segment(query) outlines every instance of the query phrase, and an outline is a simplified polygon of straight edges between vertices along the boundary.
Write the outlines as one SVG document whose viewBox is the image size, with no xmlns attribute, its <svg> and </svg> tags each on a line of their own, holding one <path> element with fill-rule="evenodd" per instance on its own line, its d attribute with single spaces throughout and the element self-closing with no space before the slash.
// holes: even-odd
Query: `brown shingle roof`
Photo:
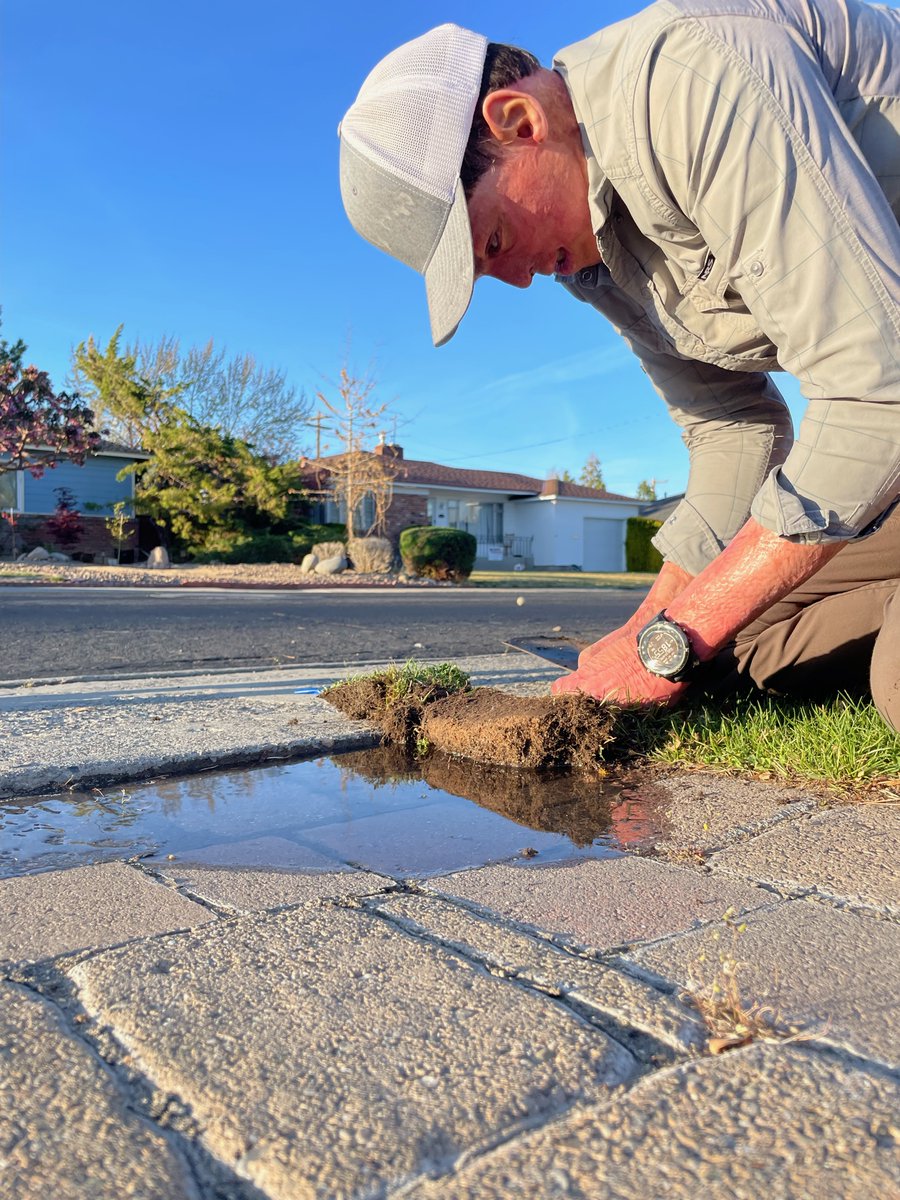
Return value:
<svg viewBox="0 0 900 1200">
<path fill-rule="evenodd" d="M 381 460 L 394 471 L 395 483 L 416 484 L 501 492 L 513 496 L 551 495 L 556 484 L 556 494 L 562 497 L 591 499 L 632 500 L 632 497 L 558 480 L 544 480 L 515 473 L 450 467 L 424 460 L 398 459 L 386 457 Z M 308 464 L 311 473 L 316 473 L 317 467 L 327 472 L 329 460 L 341 456 L 335 455 L 321 458 Z"/>
</svg>

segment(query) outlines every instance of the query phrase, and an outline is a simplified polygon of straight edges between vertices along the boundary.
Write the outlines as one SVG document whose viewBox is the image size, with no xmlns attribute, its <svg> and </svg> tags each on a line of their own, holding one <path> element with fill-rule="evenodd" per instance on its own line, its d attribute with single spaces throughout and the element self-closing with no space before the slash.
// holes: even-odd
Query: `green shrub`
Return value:
<svg viewBox="0 0 900 1200">
<path fill-rule="evenodd" d="M 472 534 L 456 529 L 425 526 L 408 528 L 400 534 L 399 545 L 404 567 L 408 573 L 438 580 L 460 581 L 470 575 L 476 555 L 477 547 L 476 539 Z"/>
<path fill-rule="evenodd" d="M 627 519 L 626 542 L 626 570 L 638 572 L 658 572 L 662 565 L 662 557 L 651 541 L 663 522 L 647 517 L 631 517 Z"/>
<path fill-rule="evenodd" d="M 363 573 L 386 574 L 390 572 L 395 557 L 393 545 L 388 538 L 374 536 L 354 538 L 347 543 L 347 550 L 355 571 Z"/>
<path fill-rule="evenodd" d="M 218 562 L 230 564 L 254 564 L 275 562 L 284 563 L 295 561 L 295 553 L 291 536 L 259 531 L 252 533 L 219 534 L 206 540 L 202 549 L 195 550 L 192 556 L 195 562 Z"/>
<path fill-rule="evenodd" d="M 292 531 L 290 535 L 293 545 L 293 561 L 300 562 L 306 554 L 310 553 L 315 544 L 337 541 L 346 544 L 346 525 L 335 523 L 328 524 L 312 524 L 298 527 Z"/>
</svg>

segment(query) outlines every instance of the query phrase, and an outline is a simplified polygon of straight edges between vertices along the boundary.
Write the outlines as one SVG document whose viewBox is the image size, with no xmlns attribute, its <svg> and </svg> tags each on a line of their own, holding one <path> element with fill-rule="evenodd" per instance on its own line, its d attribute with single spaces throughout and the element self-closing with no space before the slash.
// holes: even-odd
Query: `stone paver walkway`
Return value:
<svg viewBox="0 0 900 1200">
<path fill-rule="evenodd" d="M 892 1200 L 900 1195 L 900 1048 L 896 998 L 900 984 L 900 886 L 893 856 L 900 827 L 896 805 L 855 806 L 762 784 L 677 775 L 652 782 L 662 821 L 656 856 L 628 854 L 547 864 L 518 856 L 456 872 L 439 866 L 411 879 L 332 850 L 313 853 L 283 838 L 250 836 L 222 861 L 123 860 L 0 880 L 0 1198 L 213 1200 L 547 1198 L 718 1200 Z M 304 672 L 270 672 L 262 676 L 61 686 L 0 695 L 0 713 L 18 734 L 0 768 L 3 795 L 33 794 L 68 770 L 80 778 L 140 779 L 191 760 L 204 766 L 371 741 L 371 732 L 325 712 Z M 718 1055 L 694 999 L 734 972 L 743 1006 L 764 1005 L 790 1040 L 747 1040 Z M 552 675 L 511 656 L 471 663 L 481 680 L 531 689 Z M 390 828 L 372 824 L 372 856 L 382 863 Z M 212 710 L 218 714 L 208 740 L 202 728 Z"/>
</svg>

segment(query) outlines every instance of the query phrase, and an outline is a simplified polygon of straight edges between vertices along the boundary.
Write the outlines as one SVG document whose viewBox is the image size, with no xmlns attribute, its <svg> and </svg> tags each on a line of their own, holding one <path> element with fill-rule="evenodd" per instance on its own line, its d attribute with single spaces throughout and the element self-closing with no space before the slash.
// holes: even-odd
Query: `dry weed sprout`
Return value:
<svg viewBox="0 0 900 1200">
<path fill-rule="evenodd" d="M 810 1039 L 814 1033 L 803 1026 L 788 1022 L 775 1005 L 746 1000 L 738 976 L 745 965 L 737 956 L 738 939 L 747 929 L 746 923 L 736 923 L 734 909 L 730 908 L 722 915 L 726 928 L 732 934 L 727 948 L 720 948 L 717 958 L 718 964 L 710 978 L 707 953 L 701 953 L 692 965 L 688 983 L 680 998 L 698 1011 L 709 1032 L 707 1047 L 710 1054 L 718 1054 L 756 1042 L 788 1042 Z M 712 932 L 713 941 L 721 941 L 721 930 Z"/>
</svg>

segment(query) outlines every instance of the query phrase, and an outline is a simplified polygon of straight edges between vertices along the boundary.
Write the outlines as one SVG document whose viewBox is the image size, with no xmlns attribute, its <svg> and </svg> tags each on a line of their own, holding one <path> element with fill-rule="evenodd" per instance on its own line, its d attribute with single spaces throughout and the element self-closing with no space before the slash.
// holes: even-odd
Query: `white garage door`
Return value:
<svg viewBox="0 0 900 1200">
<path fill-rule="evenodd" d="M 588 571 L 623 571 L 625 566 L 624 553 L 625 522 L 619 519 L 599 518 L 583 518 L 583 570 Z"/>
</svg>

